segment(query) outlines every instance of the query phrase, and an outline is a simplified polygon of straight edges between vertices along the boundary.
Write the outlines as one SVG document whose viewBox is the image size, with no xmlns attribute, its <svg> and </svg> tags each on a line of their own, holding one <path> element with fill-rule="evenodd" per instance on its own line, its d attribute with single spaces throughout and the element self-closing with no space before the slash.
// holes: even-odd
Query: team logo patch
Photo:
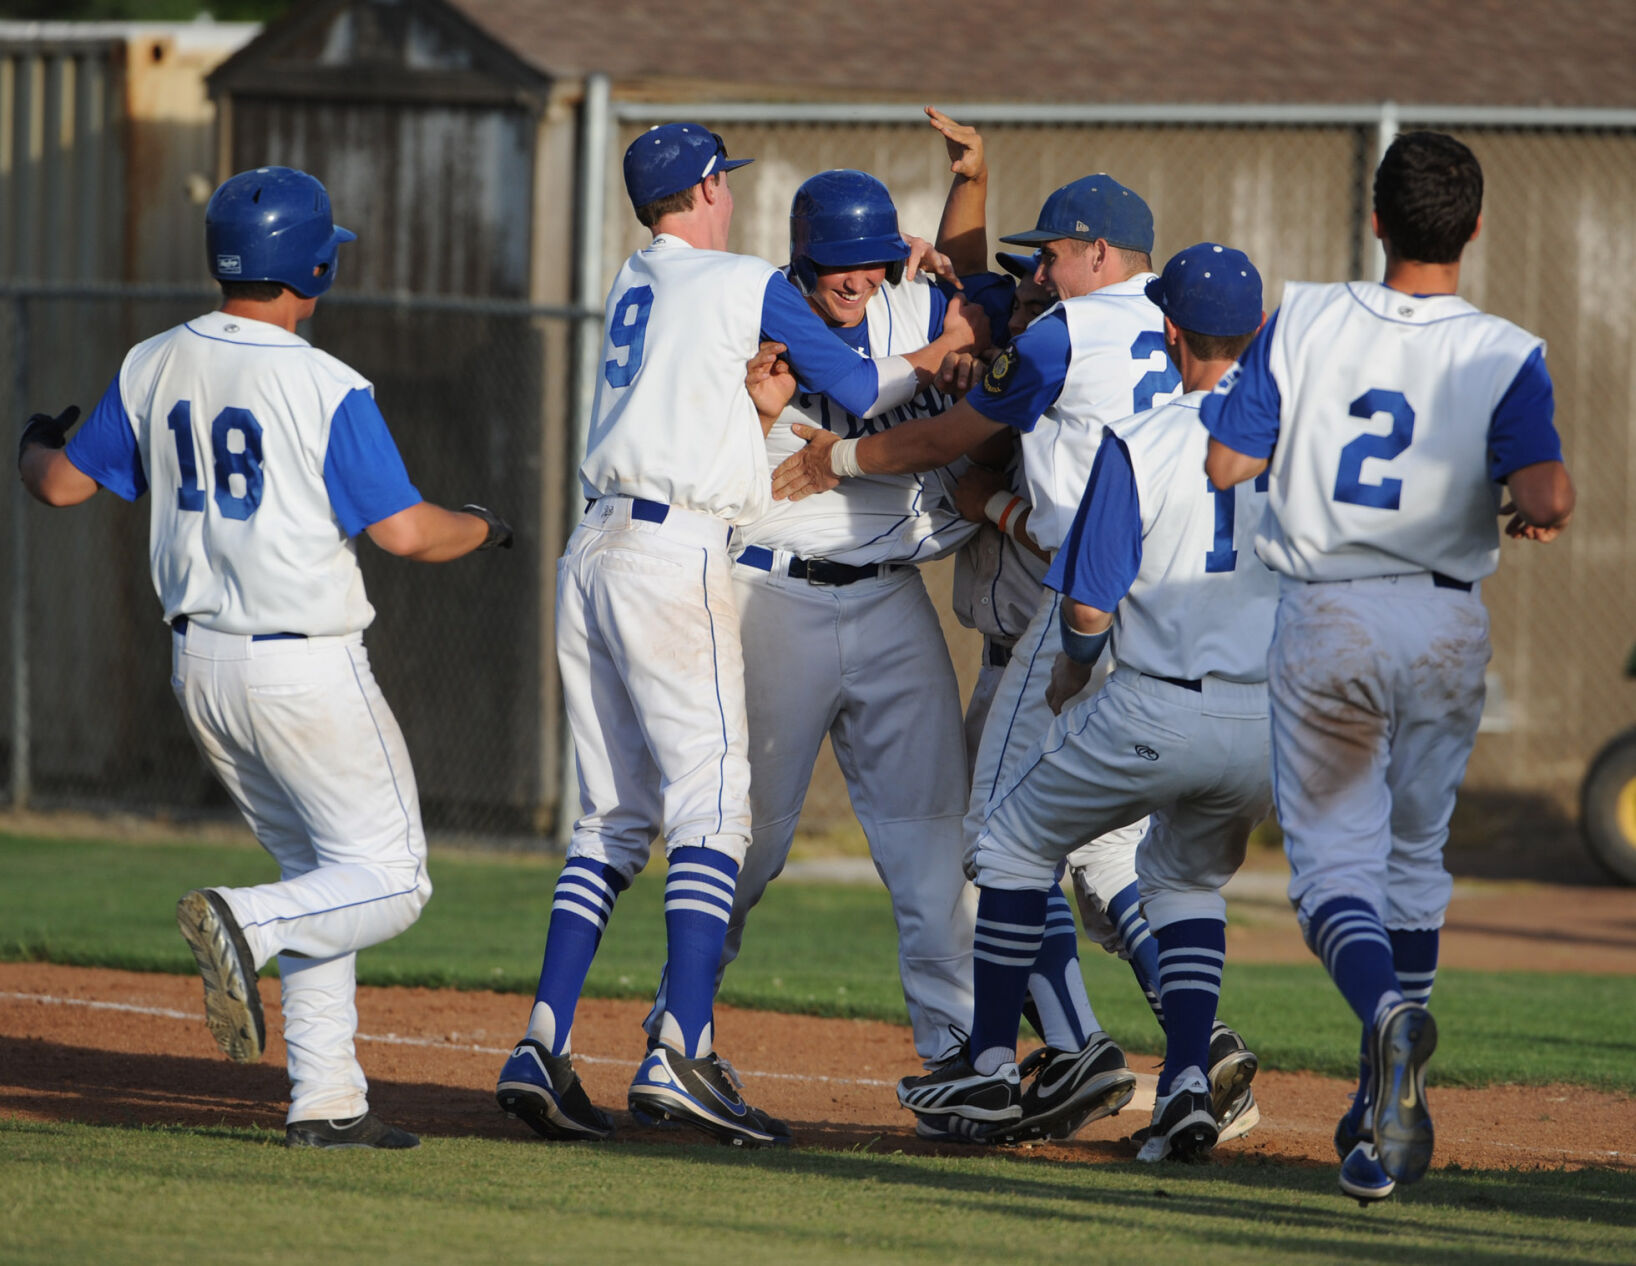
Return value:
<svg viewBox="0 0 1636 1266">
<path fill-rule="evenodd" d="M 1007 347 L 990 366 L 982 381 L 982 387 L 985 392 L 992 395 L 1003 391 L 1008 379 L 1017 362 L 1018 358 L 1014 347 Z"/>
<path fill-rule="evenodd" d="M 242 271 L 241 256 L 234 254 L 220 254 L 216 257 L 217 273 L 238 274 Z"/>
<path fill-rule="evenodd" d="M 1159 753 L 1150 747 L 1143 744 L 1135 744 L 1134 749 L 1135 753 L 1146 760 L 1157 762 L 1160 758 Z"/>
</svg>

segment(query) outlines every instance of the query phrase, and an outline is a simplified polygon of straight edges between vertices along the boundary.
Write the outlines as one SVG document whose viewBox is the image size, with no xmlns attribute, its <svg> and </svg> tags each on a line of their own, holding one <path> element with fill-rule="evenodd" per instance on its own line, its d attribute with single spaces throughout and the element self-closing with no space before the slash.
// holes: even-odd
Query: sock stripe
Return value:
<svg viewBox="0 0 1636 1266">
<path fill-rule="evenodd" d="M 1158 957 L 1162 970 L 1169 964 L 1191 959 L 1197 959 L 1218 966 L 1226 961 L 1224 952 L 1196 946 L 1184 946 L 1160 951 Z"/>
<path fill-rule="evenodd" d="M 687 899 L 667 899 L 664 908 L 667 914 L 674 912 L 692 912 L 706 915 L 725 924 L 729 922 L 729 912 L 718 907 L 704 902 Z"/>
<path fill-rule="evenodd" d="M 575 894 L 558 892 L 554 897 L 551 909 L 553 913 L 560 911 L 566 914 L 578 917 L 595 928 L 599 936 L 606 927 L 608 912 L 598 907 L 588 907 L 575 898 Z"/>
<path fill-rule="evenodd" d="M 1004 933 L 1014 933 L 1033 936 L 1042 935 L 1043 923 L 1022 924 L 986 919 L 980 916 L 976 920 L 976 929 L 980 932 L 985 930 Z"/>
</svg>

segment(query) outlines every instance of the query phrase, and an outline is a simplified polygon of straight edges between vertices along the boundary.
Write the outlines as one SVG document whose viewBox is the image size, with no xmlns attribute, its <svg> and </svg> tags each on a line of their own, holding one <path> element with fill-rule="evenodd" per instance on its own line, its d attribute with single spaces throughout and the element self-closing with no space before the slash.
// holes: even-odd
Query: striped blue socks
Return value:
<svg viewBox="0 0 1636 1266">
<path fill-rule="evenodd" d="M 1165 1013 L 1160 989 L 1159 948 L 1141 911 L 1138 884 L 1133 881 L 1107 902 L 1107 916 L 1114 925 L 1122 948 L 1143 993 L 1161 1028 L 1165 1026 Z"/>
<path fill-rule="evenodd" d="M 1174 1079 L 1189 1067 L 1208 1074 L 1210 1040 L 1219 998 L 1225 953 L 1225 923 L 1214 918 L 1178 920 L 1152 933 L 1157 942 L 1157 961 L 1165 1020 L 1166 1054 L 1157 1092 L 1162 1097 L 1170 1093 Z"/>
<path fill-rule="evenodd" d="M 1060 888 L 1054 886 L 1047 895 L 1043 942 L 1027 982 L 1027 992 L 1032 997 L 1041 1027 L 1041 1036 L 1047 1045 L 1059 1050 L 1074 1051 L 1083 1049 L 1098 1026 L 1085 991 L 1078 953 L 1077 930 L 1072 909 Z"/>
<path fill-rule="evenodd" d="M 627 881 L 608 864 L 584 858 L 571 858 L 565 865 L 555 888 L 544 957 L 527 1036 L 541 1042 L 555 1056 L 568 1050 L 574 1014 L 586 976 L 618 894 L 628 886 Z"/>
<path fill-rule="evenodd" d="M 974 1017 L 969 1047 L 975 1070 L 987 1076 L 1015 1058 L 1017 1036 L 1020 1025 L 1023 1000 L 1045 937 L 1048 893 L 1040 888 L 1020 891 L 980 888 L 973 953 Z"/>
<path fill-rule="evenodd" d="M 1435 979 L 1439 950 L 1439 929 L 1388 929 L 1388 936 L 1391 944 L 1395 971 L 1403 996 L 1408 1000 L 1428 1005 Z M 1372 1073 L 1370 1054 L 1370 1025 L 1366 1023 L 1363 1029 L 1359 1065 L 1359 1085 L 1346 1119 L 1346 1125 L 1353 1135 L 1362 1133 Z"/>
<path fill-rule="evenodd" d="M 1379 915 L 1369 903 L 1356 897 L 1338 897 L 1325 902 L 1309 918 L 1306 930 L 1307 945 L 1318 955 L 1343 996 L 1367 1028 L 1371 1027 L 1383 1002 L 1394 1002 L 1403 996 L 1394 967 L 1393 945 Z"/>
<path fill-rule="evenodd" d="M 732 907 L 739 865 L 723 852 L 695 845 L 676 847 L 669 852 L 665 891 L 665 916 L 667 935 L 666 1010 L 660 1021 L 659 1040 L 690 1058 L 704 1058 L 713 1049 L 713 1005 L 717 973 Z"/>
</svg>

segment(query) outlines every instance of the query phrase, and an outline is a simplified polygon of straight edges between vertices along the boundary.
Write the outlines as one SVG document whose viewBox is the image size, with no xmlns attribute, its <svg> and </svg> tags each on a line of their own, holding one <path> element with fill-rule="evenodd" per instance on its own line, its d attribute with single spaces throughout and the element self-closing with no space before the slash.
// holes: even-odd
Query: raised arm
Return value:
<svg viewBox="0 0 1636 1266">
<path fill-rule="evenodd" d="M 986 196 L 988 173 L 982 137 L 976 129 L 956 122 L 929 105 L 925 111 L 932 125 L 944 138 L 953 175 L 937 236 L 936 248 L 948 257 L 959 275 L 970 275 L 985 272 L 989 269 L 986 230 Z"/>
</svg>

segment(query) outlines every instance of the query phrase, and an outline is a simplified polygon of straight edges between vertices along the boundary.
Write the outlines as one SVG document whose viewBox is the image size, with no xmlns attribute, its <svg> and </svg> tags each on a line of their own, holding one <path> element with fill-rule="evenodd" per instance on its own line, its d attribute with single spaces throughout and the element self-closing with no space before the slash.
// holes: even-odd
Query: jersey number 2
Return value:
<svg viewBox="0 0 1636 1266">
<path fill-rule="evenodd" d="M 1142 412 L 1151 408 L 1156 395 L 1173 391 L 1180 385 L 1180 375 L 1165 353 L 1164 334 L 1150 330 L 1141 333 L 1132 344 L 1131 353 L 1133 360 L 1142 363 L 1150 363 L 1155 352 L 1165 357 L 1164 369 L 1151 369 L 1135 383 L 1133 393 L 1133 412 Z"/>
<path fill-rule="evenodd" d="M 1338 502 L 1395 511 L 1400 507 L 1402 480 L 1397 478 L 1384 478 L 1374 483 L 1363 481 L 1362 470 L 1364 461 L 1371 458 L 1388 461 L 1402 454 L 1412 442 L 1416 413 L 1401 392 L 1371 388 L 1351 402 L 1349 412 L 1352 417 L 1368 420 L 1381 413 L 1389 415 L 1393 424 L 1391 432 L 1385 435 L 1364 433 L 1343 446 L 1332 496 Z"/>
<path fill-rule="evenodd" d="M 262 428 L 249 410 L 229 406 L 218 413 L 210 426 L 215 479 L 214 498 L 221 515 L 232 520 L 248 520 L 261 501 L 264 481 L 262 467 Z M 176 403 L 166 418 L 176 444 L 180 480 L 177 497 L 179 510 L 201 513 L 205 508 L 205 495 L 198 472 L 191 421 L 191 402 L 184 400 Z M 243 494 L 232 492 L 232 475 L 242 477 Z M 239 436 L 239 447 L 234 450 L 231 437 Z"/>
<path fill-rule="evenodd" d="M 629 385 L 636 375 L 642 363 L 646 330 L 653 300 L 653 292 L 650 286 L 639 286 L 627 291 L 616 305 L 608 333 L 609 341 L 617 348 L 624 348 L 626 352 L 623 362 L 612 358 L 604 362 L 604 374 L 609 385 L 617 388 Z"/>
</svg>

